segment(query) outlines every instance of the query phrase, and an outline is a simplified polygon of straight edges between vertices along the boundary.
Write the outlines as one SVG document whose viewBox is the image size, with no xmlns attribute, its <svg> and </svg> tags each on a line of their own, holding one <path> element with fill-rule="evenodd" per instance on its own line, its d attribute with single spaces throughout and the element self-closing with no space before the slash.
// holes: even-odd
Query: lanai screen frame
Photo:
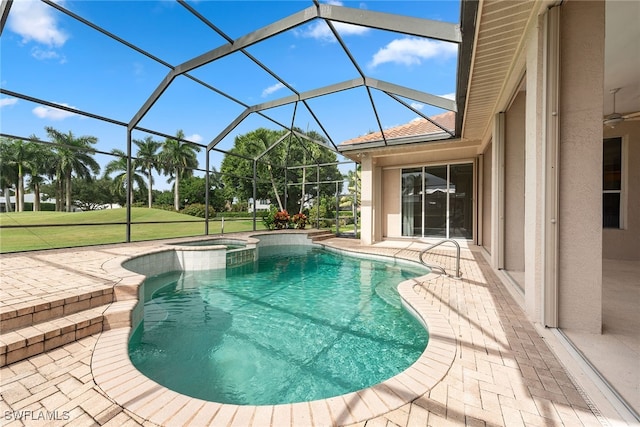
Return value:
<svg viewBox="0 0 640 427">
<path fill-rule="evenodd" d="M 459 24 L 326 4 L 313 0 L 311 6 L 235 39 L 226 34 L 184 0 L 175 0 L 182 6 L 228 42 L 223 45 L 174 66 L 67 9 L 51 0 L 40 0 L 46 4 L 154 61 L 168 68 L 169 72 L 128 122 L 124 122 L 1 88 L 0 93 L 121 126 L 126 127 L 127 187 L 132 186 L 132 134 L 133 130 L 176 140 L 206 149 L 206 160 L 205 171 L 206 188 L 209 188 L 210 163 L 209 154 L 213 151 L 236 156 L 237 154 L 216 148 L 217 144 L 236 128 L 241 122 L 252 114 L 257 114 L 288 131 L 287 136 L 305 139 L 341 155 L 341 151 L 306 100 L 363 86 L 366 91 L 383 140 L 360 148 L 389 146 L 371 90 L 377 89 L 423 118 L 438 126 L 451 138 L 457 138 L 461 132 L 478 4 L 477 0 L 462 0 Z M 407 35 L 458 44 L 458 62 L 456 99 L 452 100 L 367 76 L 339 34 L 333 22 L 349 24 Z M 360 77 L 303 92 L 299 91 L 244 49 L 284 32 L 308 23 L 314 20 L 323 20 L 327 25 L 356 70 Z M 206 145 L 182 139 L 139 126 L 140 122 L 177 76 L 183 76 L 243 107 L 244 111 L 221 132 Z M 259 104 L 249 105 L 221 90 L 189 74 L 193 70 L 236 52 L 240 52 L 290 90 L 294 95 Z M 294 129 L 295 115 L 299 104 L 304 105 L 329 140 L 329 144 L 311 139 Z M 419 110 L 408 104 L 401 98 L 406 98 L 456 113 L 456 126 L 454 132 L 440 126 Z M 294 108 L 291 125 L 283 124 L 265 114 L 264 110 L 292 104 Z M 13 0 L 3 0 L 0 6 L 0 37 L 3 33 Z M 126 233 L 125 242 L 131 242 L 131 194 L 127 191 L 126 222 Z M 205 235 L 208 234 L 209 219 L 207 210 L 205 216 Z M 266 151 L 251 159 L 255 164 L 265 155 Z M 4 137 L 31 140 L 23 137 L 0 133 Z M 253 227 L 256 229 L 255 208 L 253 214 Z M 256 180 L 254 175 L 253 184 L 255 197 Z M 296 166 L 320 167 L 315 164 Z M 209 196 L 208 190 L 205 196 L 208 206 Z"/>
</svg>

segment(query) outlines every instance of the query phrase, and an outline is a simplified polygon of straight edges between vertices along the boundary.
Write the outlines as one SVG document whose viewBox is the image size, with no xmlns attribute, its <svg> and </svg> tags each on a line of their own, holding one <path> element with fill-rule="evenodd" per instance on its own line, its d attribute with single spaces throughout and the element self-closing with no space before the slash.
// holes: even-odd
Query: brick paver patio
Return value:
<svg viewBox="0 0 640 427">
<path fill-rule="evenodd" d="M 445 316 L 454 332 L 455 358 L 444 378 L 426 393 L 396 409 L 357 424 L 361 426 L 546 426 L 594 426 L 606 424 L 592 409 L 566 372 L 488 265 L 477 248 L 463 249 L 461 267 L 463 279 L 457 280 L 440 276 L 414 286 L 414 291 L 430 305 Z M 2 426 L 92 426 L 150 426 L 154 424 L 117 404 L 96 383 L 92 370 L 92 358 L 100 332 L 0 368 Z M 22 300 L 44 298 L 42 282 L 51 287 L 52 293 L 64 295 L 76 288 L 114 286 L 119 279 L 102 269 L 103 265 L 114 258 L 149 251 L 161 243 L 149 243 L 7 255 L 0 262 L 1 269 L 3 312 L 20 309 Z M 180 425 L 201 419 L 213 420 L 212 425 L 282 425 L 268 406 L 245 419 L 244 412 L 222 414 L 189 413 L 189 399 L 185 399 L 183 418 L 173 417 L 168 425 Z M 331 239 L 321 243 L 344 249 L 417 260 L 419 246 L 407 244 L 404 249 L 385 246 L 362 246 L 357 240 Z M 452 267 L 452 252 L 444 248 L 431 255 L 429 259 Z M 323 425 L 312 416 L 291 424 L 296 425 Z M 290 420 L 296 420 L 296 414 L 292 412 Z"/>
</svg>

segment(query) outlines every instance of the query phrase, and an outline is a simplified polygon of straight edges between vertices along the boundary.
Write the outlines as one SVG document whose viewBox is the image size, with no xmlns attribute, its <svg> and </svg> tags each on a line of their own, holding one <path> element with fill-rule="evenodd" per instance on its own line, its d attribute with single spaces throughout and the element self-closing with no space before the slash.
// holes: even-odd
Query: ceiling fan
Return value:
<svg viewBox="0 0 640 427">
<path fill-rule="evenodd" d="M 613 128 L 620 123 L 626 120 L 635 120 L 640 119 L 640 112 L 629 113 L 624 115 L 616 112 L 616 94 L 621 88 L 614 88 L 609 91 L 613 96 L 613 112 L 610 114 L 604 117 L 603 124 L 612 128 Z"/>
</svg>

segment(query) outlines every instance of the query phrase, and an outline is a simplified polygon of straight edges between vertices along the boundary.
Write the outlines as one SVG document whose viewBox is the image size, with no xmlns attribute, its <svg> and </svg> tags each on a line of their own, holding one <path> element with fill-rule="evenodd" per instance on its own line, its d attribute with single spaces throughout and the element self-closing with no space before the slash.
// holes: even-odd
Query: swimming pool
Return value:
<svg viewBox="0 0 640 427">
<path fill-rule="evenodd" d="M 146 298 L 144 320 L 132 335 L 129 345 L 129 355 L 134 365 L 148 377 L 177 392 L 211 401 L 244 405 L 266 405 L 314 400 L 338 395 L 365 388 L 383 381 L 408 368 L 425 349 L 428 337 L 422 325 L 403 309 L 395 288 L 400 281 L 427 273 L 425 269 L 407 264 L 388 263 L 343 256 L 308 246 L 288 246 L 285 254 L 281 248 L 260 248 L 258 262 L 226 270 L 219 270 L 167 273 L 147 279 L 145 289 L 158 289 Z"/>
</svg>

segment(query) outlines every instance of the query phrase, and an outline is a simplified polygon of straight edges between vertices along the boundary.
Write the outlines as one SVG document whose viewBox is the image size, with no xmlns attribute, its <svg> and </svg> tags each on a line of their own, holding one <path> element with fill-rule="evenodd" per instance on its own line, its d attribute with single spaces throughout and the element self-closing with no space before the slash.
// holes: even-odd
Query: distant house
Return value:
<svg viewBox="0 0 640 427">
<path fill-rule="evenodd" d="M 270 209 L 271 203 L 269 199 L 258 199 L 260 200 L 256 200 L 256 202 L 255 206 L 256 212 L 268 210 Z M 248 212 L 252 214 L 254 207 L 254 203 L 252 198 L 250 198 L 248 202 Z"/>
<path fill-rule="evenodd" d="M 6 198 L 3 193 L 0 197 L 0 212 L 7 212 L 6 205 Z M 33 204 L 35 201 L 35 194 L 31 193 L 27 193 L 24 197 L 25 203 L 29 203 Z M 15 194 L 9 197 L 12 208 L 11 211 L 15 211 L 16 205 L 16 198 Z M 56 199 L 52 198 L 48 198 L 42 199 L 41 197 L 41 203 L 54 204 L 56 203 Z"/>
</svg>

